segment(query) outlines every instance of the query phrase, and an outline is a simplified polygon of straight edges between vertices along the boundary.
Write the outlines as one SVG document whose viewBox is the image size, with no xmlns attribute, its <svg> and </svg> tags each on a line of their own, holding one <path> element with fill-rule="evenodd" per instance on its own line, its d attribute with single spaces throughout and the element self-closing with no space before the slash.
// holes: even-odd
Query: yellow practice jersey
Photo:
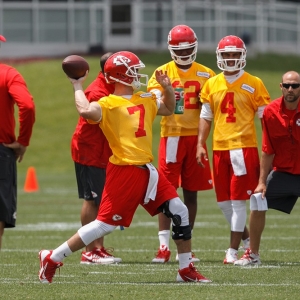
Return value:
<svg viewBox="0 0 300 300">
<path fill-rule="evenodd" d="M 116 165 L 143 165 L 152 161 L 153 161 L 152 148 L 152 125 L 158 110 L 155 94 L 150 93 L 138 92 L 132 96 L 129 100 L 120 96 L 111 95 L 102 98 L 98 102 L 102 109 L 102 119 L 99 125 L 108 141 L 113 154 L 109 159 L 110 162 Z"/>
<path fill-rule="evenodd" d="M 257 147 L 257 140 L 254 121 L 255 114 L 260 106 L 265 106 L 270 103 L 270 96 L 263 83 L 258 77 L 253 76 L 246 72 L 241 77 L 231 84 L 226 81 L 223 72 L 208 80 L 202 89 L 201 94 L 201 103 L 209 103 L 211 109 L 214 117 L 213 150 L 225 150 L 249 147 Z"/>
<path fill-rule="evenodd" d="M 163 116 L 161 120 L 161 137 L 176 136 L 190 136 L 198 134 L 198 125 L 201 106 L 199 94 L 205 82 L 211 77 L 215 75 L 214 71 L 198 63 L 194 62 L 189 70 L 185 71 L 182 70 L 177 67 L 174 61 L 172 61 L 158 68 L 158 70 L 166 71 L 171 80 L 173 88 L 181 85 L 184 89 L 184 114 L 174 114 L 170 116 Z M 156 80 L 154 72 L 148 83 L 147 90 L 158 89 L 162 92 L 162 88 Z"/>
</svg>

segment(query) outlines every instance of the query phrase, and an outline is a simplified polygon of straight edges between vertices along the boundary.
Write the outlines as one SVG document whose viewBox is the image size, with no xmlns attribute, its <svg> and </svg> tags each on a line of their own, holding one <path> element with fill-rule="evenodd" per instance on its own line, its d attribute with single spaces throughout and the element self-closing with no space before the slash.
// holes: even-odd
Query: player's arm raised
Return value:
<svg viewBox="0 0 300 300">
<path fill-rule="evenodd" d="M 161 85 L 163 89 L 163 93 L 160 99 L 160 107 L 158 110 L 157 114 L 160 115 L 168 116 L 173 114 L 175 107 L 175 97 L 174 90 L 171 84 L 170 78 L 168 77 L 166 72 L 164 72 L 161 70 L 156 70 L 155 74 L 157 82 Z"/>
<path fill-rule="evenodd" d="M 75 104 L 78 112 L 83 118 L 91 120 L 97 122 L 101 120 L 102 116 L 102 110 L 100 106 L 97 102 L 89 102 L 84 93 L 82 85 L 88 74 L 88 71 L 85 76 L 78 79 L 79 80 L 69 78 L 72 84 L 73 84 L 75 96 Z"/>
</svg>

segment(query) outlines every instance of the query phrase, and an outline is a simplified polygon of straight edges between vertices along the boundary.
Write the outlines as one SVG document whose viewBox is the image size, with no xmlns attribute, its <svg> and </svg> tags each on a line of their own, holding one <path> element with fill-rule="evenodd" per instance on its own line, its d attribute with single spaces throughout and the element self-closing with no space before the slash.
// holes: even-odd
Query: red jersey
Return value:
<svg viewBox="0 0 300 300">
<path fill-rule="evenodd" d="M 0 64 L 0 143 L 13 143 L 15 140 L 24 146 L 28 146 L 32 132 L 33 125 L 35 121 L 35 106 L 33 100 L 33 98 L 29 92 L 25 81 L 18 71 L 12 67 L 4 64 Z M 14 105 L 18 105 L 19 113 L 19 135 L 16 140 L 15 129 Z"/>
<path fill-rule="evenodd" d="M 97 167 L 102 168 L 106 168 L 109 158 L 112 154 L 111 150 L 108 144 L 107 140 L 104 135 L 98 124 L 89 124 L 86 120 L 80 116 L 74 133 L 72 138 L 71 145 L 72 159 L 76 162 L 85 165 Z M 101 98 L 110 94 L 114 92 L 114 85 L 107 83 L 104 76 L 102 72 L 99 72 L 98 77 L 89 85 L 85 91 L 85 94 L 89 102 L 97 101 Z"/>
<path fill-rule="evenodd" d="M 287 172 L 293 174 L 300 174 L 300 161 L 299 157 L 300 149 L 300 101 L 296 112 L 292 118 L 290 118 L 285 114 L 283 109 L 284 103 L 283 97 L 280 98 L 276 99 L 266 106 L 263 116 L 263 128 L 262 151 L 270 155 L 274 154 L 273 166 L 276 171 Z"/>
</svg>

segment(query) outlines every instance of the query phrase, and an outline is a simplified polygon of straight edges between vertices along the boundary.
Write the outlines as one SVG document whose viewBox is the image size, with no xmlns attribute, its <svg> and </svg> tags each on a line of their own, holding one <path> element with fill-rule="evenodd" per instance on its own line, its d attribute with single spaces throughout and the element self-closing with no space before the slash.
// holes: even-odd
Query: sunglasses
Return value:
<svg viewBox="0 0 300 300">
<path fill-rule="evenodd" d="M 288 88 L 292 87 L 292 89 L 296 89 L 300 87 L 300 86 L 299 82 L 298 84 L 294 84 L 282 83 L 282 87 L 286 89 L 290 89 Z"/>
</svg>

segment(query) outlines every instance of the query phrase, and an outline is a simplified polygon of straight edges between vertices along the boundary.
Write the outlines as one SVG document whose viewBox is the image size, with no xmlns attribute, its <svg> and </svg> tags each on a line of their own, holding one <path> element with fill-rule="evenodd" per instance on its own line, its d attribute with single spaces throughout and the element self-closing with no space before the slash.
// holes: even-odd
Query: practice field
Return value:
<svg viewBox="0 0 300 300">
<path fill-rule="evenodd" d="M 175 245 L 171 240 L 172 261 L 164 265 L 157 265 L 150 263 L 158 247 L 157 226 L 157 217 L 151 218 L 140 207 L 137 211 L 131 227 L 122 231 L 118 229 L 104 239 L 106 247 L 113 247 L 115 255 L 122 258 L 123 262 L 116 265 L 80 265 L 80 251 L 67 258 L 51 285 L 40 284 L 38 277 L 39 264 L 38 253 L 40 249 L 53 249 L 70 237 L 80 226 L 80 217 L 81 202 L 77 196 L 74 168 L 70 153 L 70 142 L 78 117 L 74 104 L 72 87 L 61 69 L 62 58 L 46 61 L 40 61 L 18 64 L 14 64 L 24 76 L 35 99 L 37 116 L 32 141 L 22 163 L 18 165 L 18 211 L 17 228 L 5 230 L 0 255 L 0 299 L 127 299 L 234 299 L 298 299 L 300 292 L 300 223 L 299 219 L 300 207 L 298 202 L 290 216 L 273 210 L 267 213 L 267 222 L 261 245 L 262 266 L 254 268 L 223 265 L 223 261 L 229 241 L 229 227 L 217 205 L 213 191 L 199 192 L 198 213 L 193 234 L 193 250 L 202 261 L 195 266 L 207 277 L 214 281 L 209 284 L 175 283 L 178 264 L 175 260 Z M 265 83 L 273 99 L 281 95 L 279 84 L 282 74 L 289 70 L 300 71 L 300 57 L 289 57 L 270 55 L 262 55 L 248 60 L 246 70 L 262 79 Z M 143 54 L 139 55 L 147 66 L 146 71 L 150 76 L 155 68 L 171 59 L 168 53 L 160 53 L 155 55 Z M 31 166 L 35 167 L 39 188 L 37 192 L 25 193 L 23 189 L 27 169 Z M 197 60 L 217 71 L 214 54 L 205 54 L 199 53 Z M 91 69 L 87 84 L 96 76 L 99 68 L 99 59 L 95 57 L 86 57 Z M 154 141 L 153 148 L 156 160 L 159 135 L 159 117 L 154 125 Z M 260 134 L 258 129 L 258 139 L 260 145 Z"/>
</svg>

